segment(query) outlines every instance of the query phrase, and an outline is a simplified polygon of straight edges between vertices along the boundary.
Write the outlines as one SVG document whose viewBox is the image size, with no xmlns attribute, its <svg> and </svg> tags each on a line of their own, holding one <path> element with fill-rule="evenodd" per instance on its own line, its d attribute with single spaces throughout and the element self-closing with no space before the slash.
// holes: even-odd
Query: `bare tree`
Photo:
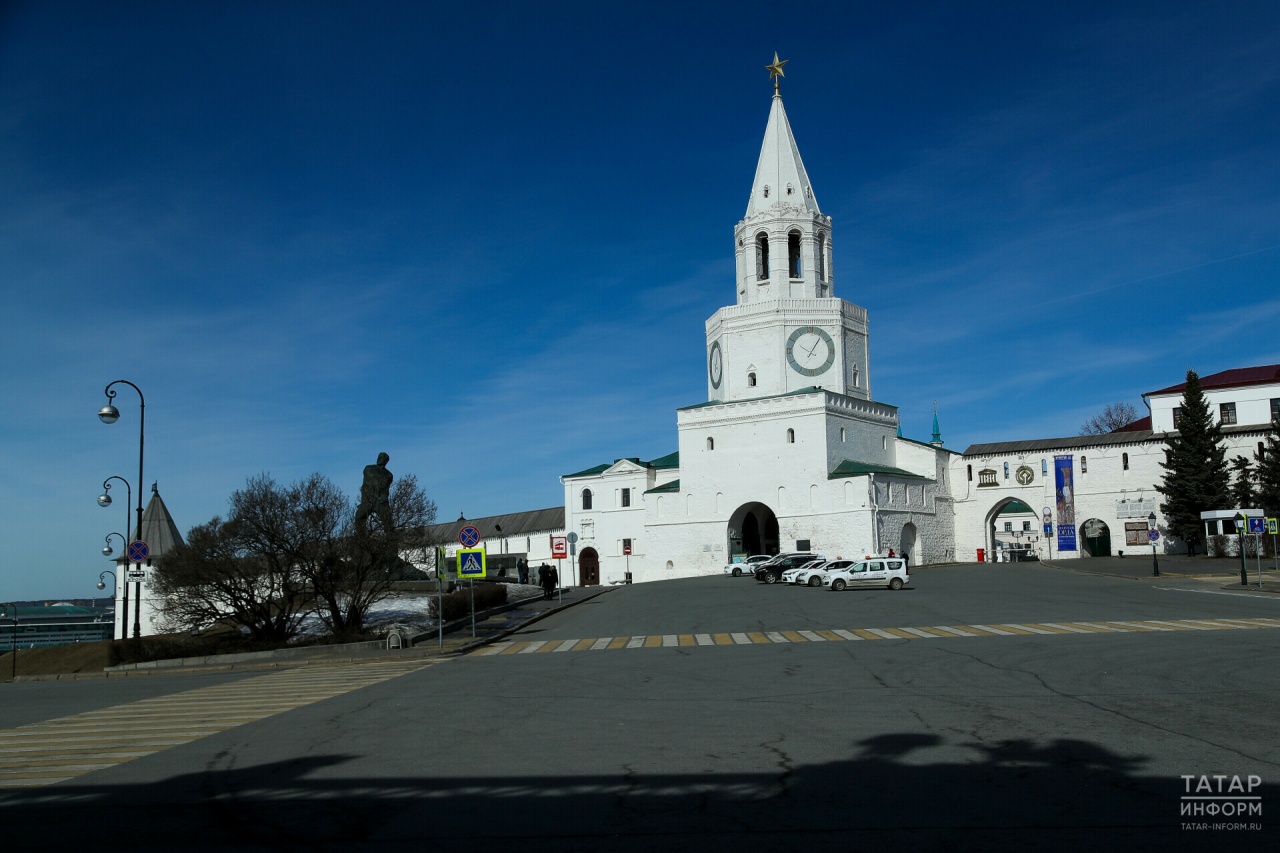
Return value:
<svg viewBox="0 0 1280 853">
<path fill-rule="evenodd" d="M 294 635 L 306 611 L 307 592 L 305 582 L 300 573 L 286 563 L 261 555 L 255 545 L 255 536 L 236 520 L 225 522 L 216 516 L 209 523 L 190 529 L 185 543 L 166 553 L 153 572 L 151 582 L 153 592 L 162 602 L 160 610 L 162 620 L 168 630 L 200 630 L 218 623 L 244 628 L 257 641 L 284 642 Z"/>
<path fill-rule="evenodd" d="M 360 635 L 371 606 L 391 592 L 391 583 L 413 564 L 402 558 L 425 560 L 425 531 L 435 520 L 436 507 L 418 485 L 416 477 L 408 475 L 395 482 L 390 493 L 389 527 L 384 527 L 382 516 L 373 516 L 363 530 L 356 529 L 353 504 L 337 486 L 321 474 L 313 474 L 285 488 L 265 474 L 249 478 L 245 487 L 231 494 L 229 520 L 215 519 L 190 531 L 187 545 L 169 552 L 155 574 L 165 620 L 170 628 L 188 630 L 223 622 L 247 628 L 256 639 L 283 642 L 295 634 L 304 615 L 313 610 L 335 636 Z"/>
<path fill-rule="evenodd" d="M 1106 405 L 1100 413 L 1084 423 L 1080 430 L 1080 435 L 1099 435 L 1113 432 L 1137 420 L 1138 414 L 1134 406 L 1126 402 L 1114 402 Z"/>
<path fill-rule="evenodd" d="M 328 490 L 337 491 L 326 479 L 324 488 L 305 489 L 298 494 L 301 503 L 311 496 L 308 506 L 318 520 L 314 550 L 305 562 L 304 569 L 316 598 L 317 614 L 335 636 L 352 636 L 360 634 L 371 607 L 391 592 L 392 585 L 428 546 L 423 540 L 423 529 L 435 520 L 436 506 L 420 488 L 414 475 L 404 475 L 393 484 L 389 497 L 391 529 L 385 529 L 380 518 L 371 516 L 364 531 L 357 529 L 350 504 L 344 501 L 341 514 Z"/>
</svg>

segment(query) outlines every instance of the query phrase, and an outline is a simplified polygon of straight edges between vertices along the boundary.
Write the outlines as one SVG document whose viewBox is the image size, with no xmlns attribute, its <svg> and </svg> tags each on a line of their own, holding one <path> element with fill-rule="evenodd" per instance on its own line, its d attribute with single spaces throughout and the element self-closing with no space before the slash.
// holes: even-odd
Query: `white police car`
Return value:
<svg viewBox="0 0 1280 853">
<path fill-rule="evenodd" d="M 909 580 L 909 568 L 905 560 L 898 558 L 888 558 L 876 557 L 854 562 L 846 568 L 828 573 L 823 583 L 834 591 L 840 591 L 850 587 L 874 587 L 885 586 L 893 590 L 900 590 Z"/>
</svg>

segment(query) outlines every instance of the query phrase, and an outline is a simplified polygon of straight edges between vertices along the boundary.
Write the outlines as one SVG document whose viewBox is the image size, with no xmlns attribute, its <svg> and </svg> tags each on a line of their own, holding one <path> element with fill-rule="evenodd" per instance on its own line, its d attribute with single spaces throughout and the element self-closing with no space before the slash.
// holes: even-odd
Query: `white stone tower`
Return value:
<svg viewBox="0 0 1280 853">
<path fill-rule="evenodd" d="M 834 296 L 831 241 L 832 219 L 822 213 L 796 143 L 775 80 L 775 90 L 745 217 L 735 226 L 736 304 L 721 309 L 706 322 L 708 400 L 728 402 L 783 394 L 814 386 L 861 400 L 870 400 L 866 310 Z"/>
</svg>

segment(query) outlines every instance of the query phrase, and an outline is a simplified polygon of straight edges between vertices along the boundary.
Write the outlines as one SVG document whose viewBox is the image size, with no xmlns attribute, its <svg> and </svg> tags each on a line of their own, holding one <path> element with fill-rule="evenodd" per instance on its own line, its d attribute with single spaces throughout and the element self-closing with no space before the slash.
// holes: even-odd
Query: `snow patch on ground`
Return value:
<svg viewBox="0 0 1280 853">
<path fill-rule="evenodd" d="M 373 605 L 366 620 L 366 630 L 375 634 L 392 625 L 398 624 L 426 632 L 436 628 L 439 622 L 431 615 L 435 608 L 436 594 L 430 593 L 397 592 L 392 594 Z M 313 613 L 304 617 L 299 630 L 298 639 L 317 637 L 326 634 L 327 628 L 317 615 Z M 508 603 L 541 594 L 540 587 L 529 585 L 507 584 Z"/>
</svg>

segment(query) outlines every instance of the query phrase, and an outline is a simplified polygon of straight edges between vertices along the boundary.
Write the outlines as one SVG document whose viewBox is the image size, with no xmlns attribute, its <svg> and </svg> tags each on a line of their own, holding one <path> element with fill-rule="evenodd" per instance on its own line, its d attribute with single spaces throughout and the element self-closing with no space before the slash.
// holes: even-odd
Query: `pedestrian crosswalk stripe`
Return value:
<svg viewBox="0 0 1280 853">
<path fill-rule="evenodd" d="M 0 732 L 0 791 L 47 786 L 131 760 L 418 670 L 439 662 L 419 659 L 412 662 L 313 665 L 43 721 Z"/>
<path fill-rule="evenodd" d="M 473 656 L 509 655 L 543 651 L 568 652 L 665 647 L 792 644 L 833 641 L 947 639 L 990 637 L 1070 637 L 1095 634 L 1229 630 L 1244 629 L 1280 628 L 1280 619 L 1261 618 L 1239 619 L 1208 619 L 1035 623 L 1003 623 L 999 625 L 981 625 L 801 630 L 723 633 L 675 634 L 538 641 L 509 641 L 472 652 Z M 170 720 L 181 720 L 178 715 L 170 715 Z"/>
</svg>

